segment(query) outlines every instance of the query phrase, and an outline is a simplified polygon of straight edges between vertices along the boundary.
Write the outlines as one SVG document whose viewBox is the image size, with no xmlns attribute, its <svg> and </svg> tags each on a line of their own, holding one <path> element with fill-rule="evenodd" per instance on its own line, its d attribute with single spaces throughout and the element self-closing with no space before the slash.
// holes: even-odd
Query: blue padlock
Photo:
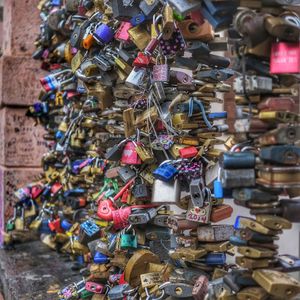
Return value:
<svg viewBox="0 0 300 300">
<path fill-rule="evenodd" d="M 140 24 L 141 24 L 146 21 L 146 17 L 143 13 L 139 13 L 139 14 L 135 16 L 130 19 L 130 22 L 134 27 L 139 25 Z"/>
<path fill-rule="evenodd" d="M 55 134 L 56 141 L 57 140 L 59 140 L 63 138 L 64 136 L 64 132 L 58 130 Z"/>
<path fill-rule="evenodd" d="M 78 264 L 83 265 L 84 265 L 84 256 L 82 255 L 78 255 L 76 258 Z"/>
<path fill-rule="evenodd" d="M 203 17 L 213 26 L 215 31 L 217 32 L 222 30 L 229 26 L 232 22 L 233 14 L 221 16 L 212 16 L 208 10 L 204 5 L 201 10 Z"/>
<path fill-rule="evenodd" d="M 224 194 L 223 196 L 223 189 L 221 181 L 217 179 L 217 180 L 214 181 L 214 194 L 215 198 L 219 199 L 223 198 Z"/>
<path fill-rule="evenodd" d="M 80 225 L 80 229 L 84 231 L 86 235 L 87 234 L 90 238 L 91 237 L 98 233 L 100 230 L 99 226 L 98 226 L 93 222 L 90 220 L 88 220 L 84 222 Z"/>
<path fill-rule="evenodd" d="M 93 259 L 94 263 L 99 264 L 105 264 L 109 262 L 109 260 L 108 256 L 105 255 L 100 252 L 96 252 L 94 257 Z"/>
<path fill-rule="evenodd" d="M 52 0 L 51 3 L 52 6 L 60 6 L 61 4 L 61 0 Z"/>
<path fill-rule="evenodd" d="M 237 246 L 247 246 L 247 244 L 248 244 L 246 240 L 244 240 L 237 236 L 231 236 L 229 240 L 232 245 Z"/>
<path fill-rule="evenodd" d="M 43 219 L 39 228 L 39 233 L 42 234 L 42 233 L 45 234 L 52 234 L 52 232 L 49 227 L 48 225 L 49 221 L 48 219 Z"/>
<path fill-rule="evenodd" d="M 114 31 L 108 25 L 104 24 L 100 24 L 96 29 L 93 35 L 94 39 L 99 43 L 102 44 L 106 44 L 110 42 L 114 37 Z"/>
<path fill-rule="evenodd" d="M 72 226 L 72 222 L 71 224 L 68 220 L 64 219 L 61 221 L 61 228 L 66 231 L 68 231 Z"/>
<path fill-rule="evenodd" d="M 256 161 L 255 153 L 248 151 L 246 152 L 229 152 L 223 153 L 220 157 L 220 163 L 224 169 L 251 169 L 255 167 Z"/>
<path fill-rule="evenodd" d="M 64 192 L 63 196 L 66 198 L 67 197 L 74 197 L 82 195 L 86 192 L 86 190 L 82 188 L 73 188 L 75 189 L 66 190 L 68 191 Z"/>
<path fill-rule="evenodd" d="M 227 112 L 216 112 L 214 113 L 209 113 L 208 116 L 209 119 L 220 119 L 227 118 Z"/>
<path fill-rule="evenodd" d="M 173 165 L 169 164 L 163 164 L 153 171 L 153 174 L 155 178 L 163 181 L 167 182 L 174 178 L 174 177 L 178 172 L 178 171 Z"/>
<path fill-rule="evenodd" d="M 237 216 L 234 224 L 234 229 L 241 229 L 241 228 L 240 225 L 241 227 L 240 222 L 240 216 Z"/>
<path fill-rule="evenodd" d="M 224 253 L 209 253 L 203 258 L 205 263 L 205 264 L 210 265 L 224 265 L 226 262 L 226 254 Z"/>
<path fill-rule="evenodd" d="M 46 187 L 45 185 L 43 192 L 42 193 L 42 197 L 49 197 L 51 194 L 51 187 L 52 186 L 48 185 Z"/>
</svg>

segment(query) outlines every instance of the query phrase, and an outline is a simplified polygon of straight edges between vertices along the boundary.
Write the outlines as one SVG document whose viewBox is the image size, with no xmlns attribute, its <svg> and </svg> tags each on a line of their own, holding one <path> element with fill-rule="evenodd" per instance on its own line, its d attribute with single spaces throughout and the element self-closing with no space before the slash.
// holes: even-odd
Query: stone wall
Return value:
<svg viewBox="0 0 300 300">
<path fill-rule="evenodd" d="M 45 143 L 43 139 L 44 132 L 41 126 L 35 126 L 34 121 L 25 116 L 27 106 L 37 101 L 40 89 L 39 78 L 43 76 L 44 72 L 40 70 L 40 62 L 32 60 L 31 56 L 35 48 L 34 43 L 35 39 L 38 34 L 40 21 L 37 6 L 39 0 L 5 0 L 0 2 L 0 6 L 3 2 L 3 17 L 0 23 L 0 42 L 2 55 L 0 59 L 0 230 L 0 243 L 1 241 L 1 233 L 4 228 L 5 220 L 11 216 L 15 200 L 14 191 L 29 182 L 33 181 L 35 177 L 41 172 L 40 164 L 41 158 L 46 149 Z"/>
</svg>

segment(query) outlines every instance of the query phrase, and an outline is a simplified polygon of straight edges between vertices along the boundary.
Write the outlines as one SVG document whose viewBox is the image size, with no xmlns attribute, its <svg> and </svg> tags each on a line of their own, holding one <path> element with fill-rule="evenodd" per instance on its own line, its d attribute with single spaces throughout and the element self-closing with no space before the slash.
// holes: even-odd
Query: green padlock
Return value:
<svg viewBox="0 0 300 300">
<path fill-rule="evenodd" d="M 14 211 L 13 217 L 8 220 L 6 226 L 6 230 L 7 232 L 12 231 L 15 229 L 15 223 L 17 211 L 16 207 L 15 206 Z"/>
<path fill-rule="evenodd" d="M 130 226 L 122 232 L 120 238 L 120 248 L 122 249 L 126 249 L 137 248 L 137 237 L 134 230 Z"/>
</svg>

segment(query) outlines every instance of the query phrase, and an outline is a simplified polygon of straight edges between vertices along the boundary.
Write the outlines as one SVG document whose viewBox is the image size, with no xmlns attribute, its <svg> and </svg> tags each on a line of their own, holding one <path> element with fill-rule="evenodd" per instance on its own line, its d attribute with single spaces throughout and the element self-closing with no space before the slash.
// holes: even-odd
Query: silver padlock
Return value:
<svg viewBox="0 0 300 300">
<path fill-rule="evenodd" d="M 126 166 L 119 168 L 118 171 L 117 171 L 121 179 L 124 183 L 126 183 L 136 176 L 136 172 L 128 166 Z"/>
<path fill-rule="evenodd" d="M 250 187 L 254 187 L 256 184 L 255 170 L 253 169 L 234 169 L 230 170 L 226 169 L 222 169 L 221 172 L 221 180 L 223 188 L 229 188 Z"/>
<path fill-rule="evenodd" d="M 172 182 L 167 182 L 159 180 L 160 179 L 155 179 L 153 187 L 151 203 L 156 204 L 173 204 L 179 206 L 181 191 L 179 180 L 177 179 Z"/>
<path fill-rule="evenodd" d="M 128 76 L 125 82 L 126 85 L 130 87 L 136 88 L 140 88 L 144 86 L 145 79 L 147 72 L 146 68 L 142 68 L 134 67 L 133 69 Z"/>
<path fill-rule="evenodd" d="M 204 184 L 203 180 L 202 178 L 198 178 L 196 179 L 192 179 L 189 188 L 191 196 L 191 199 L 193 206 L 197 207 L 201 207 L 203 206 L 204 198 L 202 190 L 203 190 Z"/>
<path fill-rule="evenodd" d="M 245 76 L 245 80 L 246 92 L 249 94 L 259 94 L 268 93 L 272 92 L 272 78 L 252 75 L 254 76 Z M 235 92 L 239 94 L 243 94 L 244 92 L 244 86 L 243 82 L 244 80 L 243 76 L 240 76 L 235 78 L 233 85 Z"/>
</svg>

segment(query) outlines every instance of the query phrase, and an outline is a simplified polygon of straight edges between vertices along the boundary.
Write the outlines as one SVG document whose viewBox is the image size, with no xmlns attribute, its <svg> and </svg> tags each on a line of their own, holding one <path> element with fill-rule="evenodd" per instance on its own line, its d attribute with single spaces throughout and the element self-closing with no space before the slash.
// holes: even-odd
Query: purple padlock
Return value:
<svg viewBox="0 0 300 300">
<path fill-rule="evenodd" d="M 93 35 L 94 38 L 98 43 L 103 44 L 109 43 L 114 37 L 114 32 L 108 25 L 104 24 L 100 24 L 96 29 Z"/>
</svg>

